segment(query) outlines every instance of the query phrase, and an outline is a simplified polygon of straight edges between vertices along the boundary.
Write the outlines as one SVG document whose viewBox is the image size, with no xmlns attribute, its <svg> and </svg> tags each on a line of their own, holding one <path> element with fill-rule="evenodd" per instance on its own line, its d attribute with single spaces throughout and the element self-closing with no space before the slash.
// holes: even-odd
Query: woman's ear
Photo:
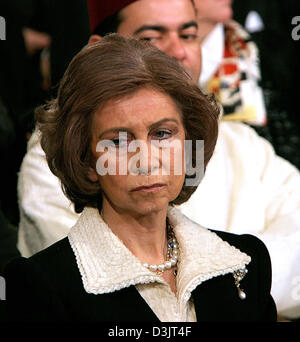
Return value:
<svg viewBox="0 0 300 342">
<path fill-rule="evenodd" d="M 93 182 L 97 182 L 99 181 L 98 174 L 94 168 L 90 167 L 88 173 L 88 178 Z"/>
<path fill-rule="evenodd" d="M 94 34 L 90 36 L 88 43 L 88 45 L 94 44 L 96 42 L 101 40 L 102 38 L 101 36 Z"/>
</svg>

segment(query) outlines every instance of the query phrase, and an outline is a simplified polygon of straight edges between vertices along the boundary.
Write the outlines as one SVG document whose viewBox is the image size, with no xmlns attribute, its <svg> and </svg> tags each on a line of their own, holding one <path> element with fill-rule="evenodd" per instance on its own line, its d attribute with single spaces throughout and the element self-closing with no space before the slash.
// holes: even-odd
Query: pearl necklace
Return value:
<svg viewBox="0 0 300 342">
<path fill-rule="evenodd" d="M 170 224 L 168 220 L 167 221 L 167 227 L 168 245 L 167 260 L 165 263 L 161 264 L 158 265 L 154 264 L 149 265 L 147 262 L 143 263 L 143 266 L 150 270 L 158 275 L 160 275 L 166 271 L 177 265 L 179 251 L 178 244 L 177 240 Z M 174 274 L 177 275 L 177 271 L 175 268 Z"/>
</svg>

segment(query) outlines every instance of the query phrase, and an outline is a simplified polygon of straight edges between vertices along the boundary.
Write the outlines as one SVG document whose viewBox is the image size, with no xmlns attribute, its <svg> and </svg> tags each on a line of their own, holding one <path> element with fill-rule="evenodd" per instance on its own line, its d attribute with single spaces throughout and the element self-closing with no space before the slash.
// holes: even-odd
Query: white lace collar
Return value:
<svg viewBox="0 0 300 342">
<path fill-rule="evenodd" d="M 86 292 L 96 294 L 109 293 L 132 285 L 156 282 L 163 282 L 163 280 L 144 267 L 140 261 L 129 251 L 121 241 L 110 229 L 99 214 L 98 210 L 93 208 L 85 208 L 79 219 L 69 232 L 68 237 L 73 250 Z M 177 281 L 178 295 L 187 301 L 192 290 L 202 282 L 213 277 L 236 271 L 250 262 L 251 258 L 226 242 L 210 231 L 187 218 L 178 209 L 169 207 L 168 217 L 173 227 L 179 244 L 180 252 Z"/>
</svg>

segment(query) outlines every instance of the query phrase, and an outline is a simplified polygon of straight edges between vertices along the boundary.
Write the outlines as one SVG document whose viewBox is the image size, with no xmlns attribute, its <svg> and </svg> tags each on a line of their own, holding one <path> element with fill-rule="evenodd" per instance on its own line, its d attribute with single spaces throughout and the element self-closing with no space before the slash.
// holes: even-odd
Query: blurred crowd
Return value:
<svg viewBox="0 0 300 342">
<path fill-rule="evenodd" d="M 298 102 L 300 66 L 299 67 L 300 46 L 299 42 L 292 39 L 291 32 L 295 26 L 292 23 L 292 19 L 299 14 L 299 2 L 293 0 L 267 2 L 269 1 L 242 0 L 244 1 L 233 1 L 234 18 L 245 27 L 251 35 L 251 37 L 258 47 L 260 59 L 261 79 L 261 84 L 264 94 L 264 100 L 266 105 L 267 121 L 265 125 L 255 128 L 259 134 L 271 142 L 274 147 L 277 154 L 288 160 L 300 169 L 300 154 L 298 153 L 300 146 L 300 114 Z M 256 12 L 259 19 L 256 19 Z"/>
<path fill-rule="evenodd" d="M 6 40 L 0 43 L 0 68 L 1 72 L 0 91 L 1 116 L 0 117 L 2 166 L 1 171 L 1 207 L 10 222 L 17 226 L 19 218 L 16 187 L 17 183 L 17 174 L 26 150 L 28 140 L 34 127 L 34 109 L 39 105 L 50 99 L 55 93 L 60 79 L 70 60 L 87 42 L 89 35 L 89 24 L 85 1 L 41 1 L 27 0 L 23 2 L 3 0 L 0 5 L 0 15 L 6 19 Z"/>
</svg>

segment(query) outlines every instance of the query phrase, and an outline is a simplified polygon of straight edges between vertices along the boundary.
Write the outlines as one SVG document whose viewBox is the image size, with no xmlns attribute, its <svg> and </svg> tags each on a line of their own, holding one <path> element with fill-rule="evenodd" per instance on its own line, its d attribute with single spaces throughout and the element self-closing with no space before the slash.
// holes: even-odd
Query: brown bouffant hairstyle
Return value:
<svg viewBox="0 0 300 342">
<path fill-rule="evenodd" d="M 176 104 L 182 119 L 186 134 L 186 139 L 191 141 L 204 140 L 204 170 L 213 153 L 218 133 L 219 108 L 213 99 L 203 94 L 197 85 L 177 61 L 157 49 L 148 43 L 131 38 L 124 38 L 117 34 L 112 34 L 106 36 L 98 42 L 85 47 L 74 57 L 62 78 L 58 92 L 57 98 L 36 109 L 36 116 L 38 127 L 41 132 L 41 145 L 45 152 L 48 164 L 52 172 L 60 179 L 64 193 L 74 203 L 76 212 L 80 213 L 85 206 L 101 208 L 102 198 L 99 182 L 94 182 L 88 177 L 90 168 L 94 167 L 91 149 L 91 141 L 93 116 L 97 109 L 111 100 L 118 99 L 134 93 L 143 88 L 152 88 L 170 96 Z M 188 200 L 197 186 L 183 186 L 181 192 L 171 204 L 181 204 Z M 196 144 L 193 144 L 193 165 L 196 165 Z"/>
</svg>

